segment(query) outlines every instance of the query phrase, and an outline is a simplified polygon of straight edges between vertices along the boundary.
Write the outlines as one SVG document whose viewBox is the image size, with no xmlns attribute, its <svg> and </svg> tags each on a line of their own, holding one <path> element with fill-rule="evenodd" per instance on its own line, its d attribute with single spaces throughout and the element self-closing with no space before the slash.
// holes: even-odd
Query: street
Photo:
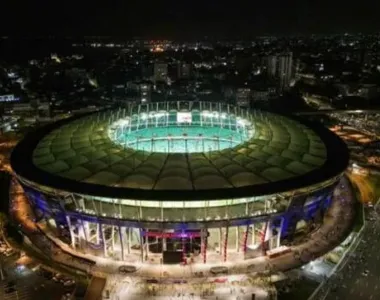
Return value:
<svg viewBox="0 0 380 300">
<path fill-rule="evenodd" d="M 328 281 L 324 290 L 320 295 L 319 299 L 334 300 L 342 299 L 353 300 L 366 300 L 379 299 L 380 295 L 380 252 L 379 254 L 380 242 L 379 236 L 380 230 L 380 209 L 377 205 L 376 209 L 367 209 L 367 214 L 372 220 L 367 221 L 367 225 L 363 232 L 362 238 L 356 249 L 350 255 L 347 261 Z"/>
</svg>

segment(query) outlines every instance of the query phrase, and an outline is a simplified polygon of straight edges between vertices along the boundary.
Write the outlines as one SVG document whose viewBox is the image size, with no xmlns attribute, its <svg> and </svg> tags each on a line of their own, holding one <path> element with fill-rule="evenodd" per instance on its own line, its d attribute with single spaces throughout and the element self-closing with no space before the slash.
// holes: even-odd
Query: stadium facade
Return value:
<svg viewBox="0 0 380 300">
<path fill-rule="evenodd" d="M 23 187 L 38 219 L 46 224 L 57 237 L 78 251 L 125 261 L 156 261 L 162 263 L 177 263 L 187 260 L 203 263 L 252 258 L 289 244 L 297 237 L 305 235 L 323 221 L 323 216 L 330 204 L 334 190 L 348 163 L 348 152 L 344 143 L 326 128 L 298 119 L 256 110 L 247 110 L 226 104 L 218 103 L 181 101 L 135 105 L 66 119 L 41 128 L 21 141 L 12 153 L 11 162 L 13 170 Z"/>
</svg>

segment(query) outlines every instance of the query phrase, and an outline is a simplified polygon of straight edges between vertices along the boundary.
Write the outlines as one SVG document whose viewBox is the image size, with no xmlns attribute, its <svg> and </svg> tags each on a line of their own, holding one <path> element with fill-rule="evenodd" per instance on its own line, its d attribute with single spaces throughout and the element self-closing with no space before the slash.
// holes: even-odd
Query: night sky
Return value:
<svg viewBox="0 0 380 300">
<path fill-rule="evenodd" d="M 185 0 L 169 1 L 162 0 L 136 1 L 132 0 L 118 1 L 106 0 L 100 1 L 49 1 L 41 0 L 29 1 L 5 0 L 1 7 L 0 32 L 4 35 L 25 35 L 29 36 L 50 34 L 55 35 L 96 35 L 139 36 L 153 38 L 182 38 L 197 36 L 230 37 L 248 37 L 256 35 L 275 34 L 281 35 L 319 33 L 368 32 L 380 31 L 380 1 L 374 0 L 345 1 L 341 0 L 292 0 L 240 1 Z"/>
</svg>

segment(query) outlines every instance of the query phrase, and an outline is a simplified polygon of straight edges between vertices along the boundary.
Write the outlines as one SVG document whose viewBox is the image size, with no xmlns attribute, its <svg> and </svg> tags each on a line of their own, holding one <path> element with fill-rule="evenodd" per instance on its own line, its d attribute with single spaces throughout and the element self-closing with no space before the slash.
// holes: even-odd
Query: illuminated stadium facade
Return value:
<svg viewBox="0 0 380 300">
<path fill-rule="evenodd" d="M 252 258 L 291 242 L 295 237 L 305 235 L 315 224 L 323 221 L 323 215 L 331 201 L 333 191 L 348 163 L 348 152 L 343 142 L 324 127 L 291 118 L 262 111 L 249 111 L 226 104 L 202 102 L 166 102 L 131 106 L 68 119 L 46 126 L 27 136 L 14 150 L 11 160 L 13 169 L 25 191 L 38 219 L 47 224 L 60 239 L 78 251 L 128 262 L 145 261 L 163 263 L 178 263 L 188 259 L 198 263 L 209 263 Z"/>
</svg>

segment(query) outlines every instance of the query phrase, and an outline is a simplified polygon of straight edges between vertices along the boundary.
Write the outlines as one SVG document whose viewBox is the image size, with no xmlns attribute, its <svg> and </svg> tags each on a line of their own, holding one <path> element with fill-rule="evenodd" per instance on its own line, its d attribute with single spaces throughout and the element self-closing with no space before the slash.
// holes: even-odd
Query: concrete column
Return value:
<svg viewBox="0 0 380 300">
<path fill-rule="evenodd" d="M 143 236 L 143 232 L 141 228 L 139 228 L 140 242 L 141 259 L 142 262 L 144 262 L 144 249 Z"/>
<path fill-rule="evenodd" d="M 149 240 L 148 236 L 146 236 L 145 239 L 146 256 L 148 257 L 149 253 Z M 146 232 L 148 235 L 149 230 L 147 229 L 146 228 Z"/>
<path fill-rule="evenodd" d="M 121 249 L 121 259 L 123 262 L 125 258 L 124 253 L 123 237 L 123 231 L 122 231 L 124 227 L 119 226 L 118 228 L 119 232 L 119 236 Z"/>
<path fill-rule="evenodd" d="M 82 231 L 83 229 L 83 235 L 86 242 L 86 244 L 83 250 L 86 252 L 87 245 L 88 241 L 87 234 L 84 222 L 83 220 L 80 220 Z"/>
<path fill-rule="evenodd" d="M 250 229 L 250 225 L 248 224 L 247 223 L 245 230 L 243 239 L 241 247 L 243 252 L 244 255 L 247 251 L 247 247 L 248 237 Z"/>
<path fill-rule="evenodd" d="M 263 253 L 265 256 L 267 248 L 265 244 L 266 240 L 267 240 L 267 236 L 268 228 L 269 227 L 268 224 L 269 221 L 268 221 L 264 223 L 263 222 L 262 230 L 262 234 L 260 243 L 262 248 Z"/>
<path fill-rule="evenodd" d="M 166 251 L 167 249 L 167 239 L 163 237 L 162 240 L 162 251 Z"/>
<path fill-rule="evenodd" d="M 228 246 L 229 230 L 229 226 L 227 226 L 226 229 L 224 241 L 224 245 L 222 246 L 224 246 L 223 261 L 226 262 L 227 260 L 228 250 Z"/>
<path fill-rule="evenodd" d="M 104 225 L 102 224 L 100 224 L 100 232 L 101 238 L 103 245 L 103 253 L 104 257 L 108 257 L 107 248 L 107 243 L 105 239 L 104 229 Z"/>
<path fill-rule="evenodd" d="M 271 221 L 267 221 L 264 228 L 265 229 L 264 236 L 265 236 L 264 240 L 267 241 L 269 238 L 270 240 L 271 234 L 272 236 L 271 227 Z"/>
<path fill-rule="evenodd" d="M 223 255 L 221 254 L 223 254 L 222 248 L 223 250 L 222 235 L 222 229 L 223 228 L 219 227 L 219 237 L 218 235 L 219 239 L 219 254 Z"/>
<path fill-rule="evenodd" d="M 264 242 L 268 241 L 268 248 L 270 248 L 266 250 L 268 250 L 272 249 L 272 240 L 273 236 L 272 233 L 272 223 L 271 221 L 267 221 Z"/>
<path fill-rule="evenodd" d="M 87 241 L 91 242 L 91 236 L 89 226 L 90 228 L 89 222 L 87 221 L 82 221 L 83 223 L 83 225 L 85 236 L 87 240 Z"/>
<path fill-rule="evenodd" d="M 128 241 L 127 248 L 127 253 L 130 254 L 131 246 L 131 242 L 132 230 L 129 226 L 127 229 L 127 237 Z"/>
<path fill-rule="evenodd" d="M 240 233 L 239 226 L 234 227 L 236 228 L 236 252 L 239 252 L 240 250 Z"/>
<path fill-rule="evenodd" d="M 284 218 L 281 218 L 280 228 L 279 228 L 277 236 L 276 247 L 279 247 L 281 243 L 281 235 L 283 227 L 284 222 Z"/>
<path fill-rule="evenodd" d="M 112 253 L 114 253 L 115 243 L 115 226 L 112 225 L 111 228 L 111 247 Z"/>
<path fill-rule="evenodd" d="M 76 234 L 74 233 L 71 222 L 70 216 L 66 215 L 66 218 L 69 229 L 71 241 L 71 245 L 74 250 L 76 248 L 75 245 Z"/>
<path fill-rule="evenodd" d="M 201 229 L 201 254 L 203 258 L 203 263 L 205 264 L 207 261 L 207 229 Z"/>
<path fill-rule="evenodd" d="M 186 255 L 186 251 L 185 246 L 186 245 L 185 230 L 182 230 L 181 246 L 182 250 L 182 258 L 184 263 L 185 263 L 187 259 Z"/>
<path fill-rule="evenodd" d="M 254 222 L 252 225 L 252 234 L 251 236 L 252 240 L 252 244 L 255 245 L 256 243 L 256 228 Z"/>
<path fill-rule="evenodd" d="M 96 225 L 96 244 L 100 244 L 101 240 L 100 229 L 101 231 L 100 226 L 100 225 L 98 222 Z"/>
</svg>

